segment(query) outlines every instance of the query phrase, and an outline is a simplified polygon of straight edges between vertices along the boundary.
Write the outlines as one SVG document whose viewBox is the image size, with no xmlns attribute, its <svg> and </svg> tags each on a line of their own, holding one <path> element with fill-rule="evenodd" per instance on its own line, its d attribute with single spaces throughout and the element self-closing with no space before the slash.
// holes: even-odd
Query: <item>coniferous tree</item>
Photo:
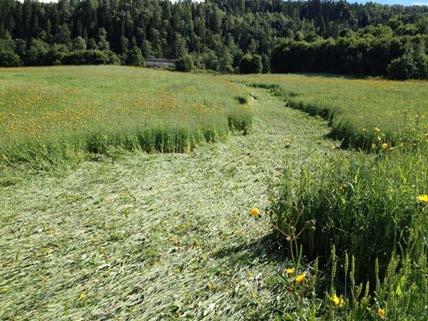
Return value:
<svg viewBox="0 0 428 321">
<path fill-rule="evenodd" d="M 231 72 L 239 67 L 244 53 L 260 56 L 264 72 L 290 72 L 301 71 L 387 75 L 387 66 L 395 59 L 410 57 L 416 65 L 422 66 L 428 49 L 428 7 L 418 6 L 388 6 L 376 4 L 353 4 L 342 1 L 314 0 L 304 1 L 260 0 L 208 0 L 204 2 L 151 0 L 61 0 L 57 3 L 44 3 L 33 0 L 0 0 L 0 39 L 10 39 L 16 43 L 12 52 L 19 56 L 23 64 L 49 64 L 61 62 L 60 56 L 76 51 L 81 52 L 73 57 L 82 61 L 116 61 L 119 54 L 125 64 L 130 59 L 128 55 L 140 49 L 144 57 L 153 57 L 179 59 L 189 54 L 198 68 L 207 68 L 223 72 Z M 92 52 L 84 57 L 82 51 L 100 50 L 110 57 L 106 59 Z M 413 50 L 419 54 L 407 54 Z"/>
</svg>

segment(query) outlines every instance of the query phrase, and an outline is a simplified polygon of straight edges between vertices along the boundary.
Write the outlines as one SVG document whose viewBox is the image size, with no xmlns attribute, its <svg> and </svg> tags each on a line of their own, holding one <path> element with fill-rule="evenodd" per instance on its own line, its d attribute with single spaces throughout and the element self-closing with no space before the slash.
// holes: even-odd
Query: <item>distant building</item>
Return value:
<svg viewBox="0 0 428 321">
<path fill-rule="evenodd" d="M 176 60 L 171 59 L 157 58 L 147 58 L 146 60 L 145 58 L 145 63 L 146 67 L 153 68 L 173 69 L 175 69 L 176 65 Z"/>
</svg>

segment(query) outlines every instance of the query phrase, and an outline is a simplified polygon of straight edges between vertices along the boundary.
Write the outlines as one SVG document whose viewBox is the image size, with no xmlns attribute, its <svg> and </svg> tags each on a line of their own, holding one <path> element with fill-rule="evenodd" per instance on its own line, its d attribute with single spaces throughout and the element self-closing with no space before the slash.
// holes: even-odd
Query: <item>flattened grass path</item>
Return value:
<svg viewBox="0 0 428 321">
<path fill-rule="evenodd" d="M 249 208 L 258 207 L 263 211 L 269 204 L 269 189 L 279 178 L 285 165 L 299 169 L 302 163 L 319 161 L 328 153 L 332 153 L 336 143 L 323 138 L 329 130 L 324 121 L 283 106 L 283 102 L 264 91 L 252 89 L 257 99 L 251 102 L 254 108 L 255 120 L 252 131 L 246 136 L 231 136 L 226 142 L 201 146 L 190 154 L 154 154 L 136 153 L 123 156 L 115 161 L 87 162 L 62 177 L 43 176 L 0 190 L 0 320 L 272 320 L 281 308 L 287 305 L 279 282 L 275 281 L 275 272 L 288 264 L 269 253 L 269 227 L 266 220 L 256 220 L 248 216 Z"/>
</svg>

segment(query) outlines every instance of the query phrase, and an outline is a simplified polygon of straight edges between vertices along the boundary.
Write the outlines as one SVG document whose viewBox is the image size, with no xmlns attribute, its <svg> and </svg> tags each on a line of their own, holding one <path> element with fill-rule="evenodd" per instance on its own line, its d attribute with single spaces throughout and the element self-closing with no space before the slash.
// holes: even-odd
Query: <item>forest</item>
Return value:
<svg viewBox="0 0 428 321">
<path fill-rule="evenodd" d="M 0 0 L 0 67 L 22 66 L 98 64 L 144 65 L 144 59 L 156 57 L 176 59 L 178 70 L 207 69 L 222 73 L 313 72 L 360 75 L 383 76 L 395 79 L 428 78 L 428 6 L 390 6 L 371 3 L 355 4 L 342 1 L 222 0 L 208 0 L 204 2 L 155 0 L 61 0 L 57 3 L 42 3 L 31 0 L 21 2 L 14 0 Z"/>
</svg>

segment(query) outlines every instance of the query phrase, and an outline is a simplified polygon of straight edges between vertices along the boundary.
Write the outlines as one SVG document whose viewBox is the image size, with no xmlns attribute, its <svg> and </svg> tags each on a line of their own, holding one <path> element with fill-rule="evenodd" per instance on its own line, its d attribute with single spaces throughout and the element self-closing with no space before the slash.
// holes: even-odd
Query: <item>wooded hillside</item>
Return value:
<svg viewBox="0 0 428 321">
<path fill-rule="evenodd" d="M 0 66 L 29 65 L 76 64 L 116 64 L 141 65 L 144 59 L 150 57 L 180 59 L 183 71 L 194 67 L 224 72 L 297 72 L 324 72 L 381 75 L 388 74 L 394 78 L 422 78 L 427 76 L 426 50 L 428 42 L 428 6 L 388 6 L 371 3 L 365 4 L 352 4 L 342 1 L 220 0 L 210 0 L 200 3 L 188 1 L 173 2 L 160 0 L 61 0 L 57 3 L 41 3 L 33 1 L 0 0 Z"/>
</svg>

